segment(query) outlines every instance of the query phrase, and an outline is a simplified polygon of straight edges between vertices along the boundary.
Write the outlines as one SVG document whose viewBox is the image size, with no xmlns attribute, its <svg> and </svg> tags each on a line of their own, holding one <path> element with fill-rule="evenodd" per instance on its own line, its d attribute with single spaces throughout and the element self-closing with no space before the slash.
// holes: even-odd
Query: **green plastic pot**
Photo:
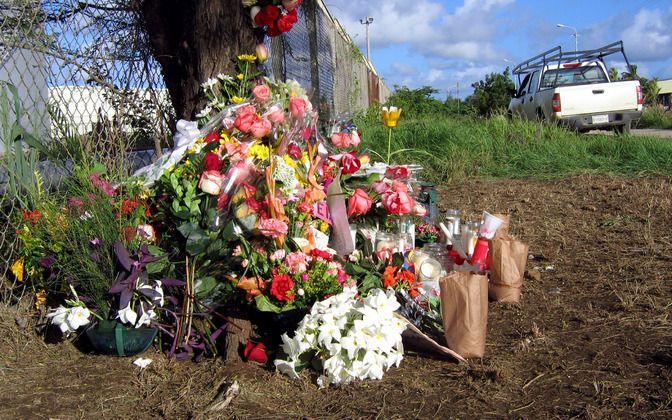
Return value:
<svg viewBox="0 0 672 420">
<path fill-rule="evenodd" d="M 144 352 L 150 347 L 158 331 L 158 328 L 148 327 L 141 327 L 137 328 L 127 327 L 115 321 L 101 321 L 89 327 L 86 331 L 86 335 L 94 350 L 100 354 L 122 356 L 130 356 Z"/>
</svg>

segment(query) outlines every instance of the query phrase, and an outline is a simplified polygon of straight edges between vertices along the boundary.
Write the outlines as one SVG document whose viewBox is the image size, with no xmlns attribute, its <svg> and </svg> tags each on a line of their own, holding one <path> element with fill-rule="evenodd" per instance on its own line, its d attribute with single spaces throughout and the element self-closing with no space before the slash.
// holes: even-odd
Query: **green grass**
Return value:
<svg viewBox="0 0 672 420">
<path fill-rule="evenodd" d="M 415 150 L 394 155 L 392 161 L 399 163 L 420 163 L 425 168 L 421 177 L 436 182 L 449 182 L 471 177 L 556 179 L 584 173 L 632 176 L 672 174 L 672 142 L 668 139 L 628 136 L 580 135 L 552 124 L 542 124 L 515 119 L 509 121 L 502 116 L 484 120 L 467 118 L 459 119 L 451 118 L 437 119 L 401 120 L 393 132 L 392 151 L 409 148 Z M 387 154 L 387 129 L 381 123 L 371 124 L 360 124 L 364 147 L 368 147 L 382 156 L 384 161 Z"/>
</svg>

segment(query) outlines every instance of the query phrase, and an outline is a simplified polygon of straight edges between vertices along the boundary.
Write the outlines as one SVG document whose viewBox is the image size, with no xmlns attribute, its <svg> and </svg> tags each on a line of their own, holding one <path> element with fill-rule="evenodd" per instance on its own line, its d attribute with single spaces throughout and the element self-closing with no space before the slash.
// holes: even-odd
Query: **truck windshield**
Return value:
<svg viewBox="0 0 672 420">
<path fill-rule="evenodd" d="M 596 65 L 594 66 L 589 66 L 570 68 L 550 69 L 545 72 L 540 88 L 547 88 L 566 85 L 575 85 L 597 83 L 606 83 L 608 80 L 601 67 Z"/>
</svg>

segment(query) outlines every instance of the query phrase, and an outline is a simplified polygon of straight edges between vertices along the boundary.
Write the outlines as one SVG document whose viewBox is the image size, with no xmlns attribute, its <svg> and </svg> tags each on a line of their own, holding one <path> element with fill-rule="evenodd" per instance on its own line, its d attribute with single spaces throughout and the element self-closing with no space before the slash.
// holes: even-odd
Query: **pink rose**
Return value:
<svg viewBox="0 0 672 420">
<path fill-rule="evenodd" d="M 239 130 L 244 133 L 248 133 L 253 125 L 259 118 L 254 114 L 244 114 L 237 117 L 235 121 L 234 126 Z"/>
<path fill-rule="evenodd" d="M 236 115 L 237 117 L 250 114 L 255 114 L 256 112 L 256 108 L 252 105 L 246 105 L 241 107 L 236 110 Z"/>
<path fill-rule="evenodd" d="M 390 186 L 387 182 L 383 181 L 377 181 L 372 184 L 372 188 L 377 194 L 381 195 L 391 190 Z"/>
<path fill-rule="evenodd" d="M 405 179 L 410 176 L 410 172 L 407 166 L 395 166 L 393 167 L 388 167 L 385 173 L 385 177 L 391 179 Z"/>
<path fill-rule="evenodd" d="M 268 110 L 265 115 L 266 118 L 273 123 L 280 124 L 284 123 L 285 118 L 285 114 L 284 109 L 277 105 L 272 105 Z"/>
<path fill-rule="evenodd" d="M 289 100 L 289 109 L 292 116 L 296 119 L 303 118 L 306 112 L 307 108 L 307 103 L 305 99 L 296 97 L 291 97 Z"/>
<path fill-rule="evenodd" d="M 363 189 L 357 188 L 352 196 L 348 199 L 348 217 L 352 217 L 354 215 L 362 215 L 367 213 L 370 209 L 372 207 L 373 201 Z"/>
<path fill-rule="evenodd" d="M 382 199 L 382 203 L 385 209 L 391 214 L 400 215 L 409 214 L 412 210 L 414 205 L 414 201 L 408 193 L 401 191 L 399 192 L 389 192 L 383 195 Z"/>
<path fill-rule="evenodd" d="M 408 187 L 407 185 L 403 183 L 398 181 L 394 181 L 392 184 L 391 189 L 392 191 L 397 192 L 402 192 L 407 193 L 408 191 Z"/>
<path fill-rule="evenodd" d="M 360 169 L 361 165 L 360 161 L 357 158 L 354 152 L 352 153 L 347 153 L 342 156 L 341 161 L 341 165 L 343 174 L 351 174 L 356 172 Z"/>
<path fill-rule="evenodd" d="M 256 138 L 260 138 L 268 135 L 271 131 L 271 125 L 270 121 L 262 118 L 258 118 L 250 127 L 250 131 L 252 135 Z"/>
<path fill-rule="evenodd" d="M 357 131 L 354 131 L 350 133 L 350 144 L 352 147 L 356 147 L 360 144 L 361 140 L 359 135 Z"/>
<path fill-rule="evenodd" d="M 223 174 L 219 171 L 213 170 L 208 171 L 204 171 L 201 176 L 198 186 L 201 190 L 208 194 L 213 195 L 219 195 L 221 188 L 225 178 Z"/>
<path fill-rule="evenodd" d="M 260 85 L 255 86 L 252 91 L 254 95 L 256 100 L 259 102 L 265 102 L 269 100 L 271 92 L 269 87 L 267 85 L 263 84 L 258 84 Z"/>
<path fill-rule="evenodd" d="M 258 224 L 258 228 L 264 236 L 272 238 L 277 238 L 286 235 L 288 231 L 288 227 L 286 223 L 280 220 L 276 219 L 268 218 L 270 219 L 262 219 Z"/>
<path fill-rule="evenodd" d="M 140 238 L 145 239 L 149 241 L 154 241 L 156 237 L 155 231 L 152 225 L 148 224 L 140 224 L 137 228 L 137 234 Z"/>
<path fill-rule="evenodd" d="M 331 140 L 334 145 L 338 148 L 345 148 L 350 147 L 351 143 L 350 135 L 346 132 L 336 132 L 338 133 L 333 133 L 331 136 Z"/>
</svg>

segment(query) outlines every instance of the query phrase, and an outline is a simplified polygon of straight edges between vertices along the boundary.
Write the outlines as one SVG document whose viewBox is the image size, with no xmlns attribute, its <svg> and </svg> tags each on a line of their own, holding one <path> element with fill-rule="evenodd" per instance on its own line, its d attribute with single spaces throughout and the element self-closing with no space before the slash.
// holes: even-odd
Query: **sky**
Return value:
<svg viewBox="0 0 672 420">
<path fill-rule="evenodd" d="M 556 26 L 562 24 L 574 28 L 578 34 L 578 50 L 594 49 L 622 39 L 628 60 L 637 66 L 638 75 L 649 78 L 672 79 L 672 0 L 566 0 L 562 1 L 530 0 L 324 0 L 333 17 L 339 20 L 362 53 L 366 55 L 366 27 L 359 19 L 373 18 L 369 31 L 371 60 L 379 75 L 390 89 L 397 85 L 413 89 L 431 85 L 440 92 L 436 96 L 442 99 L 449 95 L 463 98 L 473 92 L 471 85 L 493 72 L 501 73 L 508 67 L 512 68 L 518 63 L 559 45 L 564 50 L 574 51 L 575 45 L 574 30 Z M 624 60 L 607 62 L 621 71 L 625 70 Z"/>
</svg>

